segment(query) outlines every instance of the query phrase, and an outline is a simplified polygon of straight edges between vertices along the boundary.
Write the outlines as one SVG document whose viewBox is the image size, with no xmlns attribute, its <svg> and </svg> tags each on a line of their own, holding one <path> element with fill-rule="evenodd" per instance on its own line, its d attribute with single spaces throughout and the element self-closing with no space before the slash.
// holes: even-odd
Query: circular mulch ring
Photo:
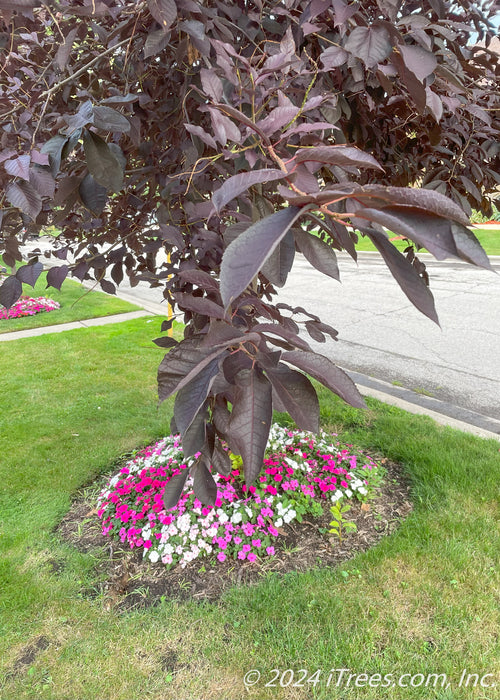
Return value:
<svg viewBox="0 0 500 700">
<path fill-rule="evenodd" d="M 409 497 L 409 486 L 400 466 L 384 458 L 375 458 L 388 472 L 376 498 L 365 505 L 354 499 L 347 519 L 356 523 L 357 531 L 346 535 L 342 542 L 328 532 L 331 516 L 329 510 L 320 518 L 306 518 L 302 523 L 294 522 L 281 528 L 275 556 L 251 563 L 232 559 L 220 562 L 213 558 L 197 559 L 183 568 L 179 566 L 168 570 L 161 563 L 153 564 L 142 558 L 142 550 L 130 548 L 101 534 L 102 522 L 98 517 L 95 503 L 84 497 L 75 501 L 57 529 L 60 538 L 84 552 L 101 549 L 103 553 L 96 568 L 96 576 L 103 581 L 89 596 L 104 595 L 104 607 L 111 609 L 117 607 L 123 611 L 151 606 L 163 599 L 216 601 L 231 586 L 261 582 L 263 574 L 273 573 L 281 576 L 289 572 L 335 566 L 374 546 L 381 538 L 392 533 L 413 509 Z"/>
</svg>

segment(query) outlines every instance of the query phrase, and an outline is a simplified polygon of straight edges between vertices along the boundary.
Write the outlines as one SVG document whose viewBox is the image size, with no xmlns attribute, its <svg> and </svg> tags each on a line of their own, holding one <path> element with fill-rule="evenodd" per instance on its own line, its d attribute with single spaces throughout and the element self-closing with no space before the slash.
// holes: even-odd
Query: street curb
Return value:
<svg viewBox="0 0 500 700">
<path fill-rule="evenodd" d="M 440 412 L 407 400 L 383 390 L 362 384 L 359 378 L 359 373 L 355 373 L 356 377 L 355 381 L 358 389 L 363 396 L 367 396 L 417 415 L 425 415 L 431 418 L 440 425 L 446 426 L 484 438 L 500 441 L 500 424 L 498 421 L 475 414 L 485 419 L 493 425 L 497 424 L 499 432 L 495 432 L 453 417 L 443 412 Z M 437 408 L 443 402 L 434 399 Z M 372 383 L 373 379 L 370 377 L 366 377 L 367 383 Z M 374 380 L 381 385 L 386 384 L 381 380 Z M 407 392 L 411 395 L 411 390 L 402 390 Z"/>
</svg>

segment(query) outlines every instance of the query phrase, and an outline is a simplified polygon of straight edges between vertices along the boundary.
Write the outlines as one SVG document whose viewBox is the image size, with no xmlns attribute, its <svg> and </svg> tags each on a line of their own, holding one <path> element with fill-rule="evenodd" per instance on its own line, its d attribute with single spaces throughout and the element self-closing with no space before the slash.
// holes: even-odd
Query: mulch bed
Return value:
<svg viewBox="0 0 500 700">
<path fill-rule="evenodd" d="M 104 594 L 104 605 L 107 609 L 118 608 L 124 611 L 152 606 L 164 599 L 216 601 L 230 587 L 236 585 L 250 585 L 261 581 L 264 574 L 284 575 L 289 572 L 336 566 L 373 546 L 383 537 L 392 533 L 413 508 L 409 498 L 409 486 L 404 477 L 400 466 L 385 459 L 378 458 L 388 473 L 376 499 L 365 505 L 353 500 L 347 519 L 356 522 L 357 532 L 346 535 L 342 542 L 328 533 L 331 516 L 329 509 L 320 519 L 306 519 L 302 522 L 282 526 L 275 557 L 265 557 L 262 562 L 252 562 L 229 559 L 221 563 L 217 559 L 198 558 L 182 569 L 179 565 L 168 571 L 162 563 L 152 564 L 142 559 L 142 549 L 131 549 L 103 535 L 95 504 L 84 498 L 76 501 L 58 527 L 58 535 L 83 552 L 101 550 L 95 575 L 103 583 L 89 595 Z"/>
</svg>

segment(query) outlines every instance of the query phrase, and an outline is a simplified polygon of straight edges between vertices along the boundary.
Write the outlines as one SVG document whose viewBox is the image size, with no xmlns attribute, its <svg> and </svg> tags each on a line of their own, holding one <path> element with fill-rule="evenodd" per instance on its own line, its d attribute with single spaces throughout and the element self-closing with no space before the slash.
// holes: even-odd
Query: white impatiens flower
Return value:
<svg viewBox="0 0 500 700">
<path fill-rule="evenodd" d="M 230 519 L 231 523 L 236 524 L 240 523 L 242 521 L 242 517 L 241 513 L 237 512 L 232 515 Z"/>
<path fill-rule="evenodd" d="M 283 519 L 285 523 L 289 523 L 293 520 L 295 519 L 296 515 L 297 515 L 295 510 L 293 509 L 289 509 L 287 513 L 284 515 Z"/>
<path fill-rule="evenodd" d="M 152 563 L 156 563 L 158 561 L 160 557 L 159 552 L 155 550 L 151 550 L 149 553 L 149 558 Z"/>
<path fill-rule="evenodd" d="M 279 528 L 280 527 L 283 525 L 283 519 L 281 518 L 277 518 L 274 523 L 275 527 Z"/>
</svg>

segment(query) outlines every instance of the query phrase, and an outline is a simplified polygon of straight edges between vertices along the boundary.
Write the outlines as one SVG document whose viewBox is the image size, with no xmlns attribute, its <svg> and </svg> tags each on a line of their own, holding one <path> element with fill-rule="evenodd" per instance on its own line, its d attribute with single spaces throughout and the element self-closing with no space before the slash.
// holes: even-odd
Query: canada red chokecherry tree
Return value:
<svg viewBox="0 0 500 700">
<path fill-rule="evenodd" d="M 387 238 L 387 229 L 430 251 L 439 260 L 452 256 L 488 268 L 488 258 L 467 226 L 471 209 L 491 210 L 490 197 L 499 185 L 499 64 L 491 44 L 499 5 L 491 0 L 272 0 L 55 0 L 0 0 L 0 127 L 0 243 L 4 264 L 13 269 L 0 288 L 0 303 L 9 308 L 21 294 L 23 283 L 34 284 L 43 267 L 38 254 L 23 262 L 20 250 L 24 238 L 52 226 L 62 231 L 49 254 L 58 262 L 48 270 L 48 284 L 59 288 L 67 276 L 94 281 L 111 294 L 126 275 L 133 286 L 143 280 L 160 289 L 186 325 L 181 342 L 164 335 L 156 343 L 169 349 L 158 371 L 160 401 L 175 394 L 174 421 L 187 455 L 200 454 L 193 469 L 196 494 L 206 502 L 214 498 L 213 469 L 226 474 L 231 467 L 222 441 L 242 457 L 248 484 L 260 471 L 274 407 L 288 412 L 301 429 L 319 430 L 319 404 L 311 376 L 357 407 L 364 403 L 353 382 L 330 359 L 312 350 L 307 338 L 322 341 L 338 332 L 306 309 L 273 302 L 299 251 L 319 271 L 338 280 L 337 249 L 356 257 L 356 236 L 369 237 L 405 294 L 429 319 L 437 319 L 427 274 L 412 246 L 402 255 Z M 186 472 L 170 481 L 164 501 L 170 507 L 179 498 Z"/>
</svg>

